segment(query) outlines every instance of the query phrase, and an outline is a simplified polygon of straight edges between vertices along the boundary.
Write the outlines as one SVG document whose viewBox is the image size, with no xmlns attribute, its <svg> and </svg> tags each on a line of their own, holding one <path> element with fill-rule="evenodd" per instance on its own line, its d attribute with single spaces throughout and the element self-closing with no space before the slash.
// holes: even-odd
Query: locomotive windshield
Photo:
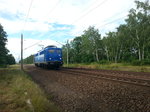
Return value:
<svg viewBox="0 0 150 112">
<path fill-rule="evenodd" d="M 61 54 L 61 50 L 49 50 L 50 53 L 55 53 L 53 52 L 60 54 Z"/>
<path fill-rule="evenodd" d="M 50 53 L 54 53 L 54 50 L 49 50 Z"/>
</svg>

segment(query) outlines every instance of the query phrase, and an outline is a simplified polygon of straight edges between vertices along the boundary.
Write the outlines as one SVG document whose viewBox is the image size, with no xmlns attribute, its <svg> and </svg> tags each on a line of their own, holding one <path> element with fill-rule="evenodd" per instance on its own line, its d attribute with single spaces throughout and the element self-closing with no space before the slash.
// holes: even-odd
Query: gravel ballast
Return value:
<svg viewBox="0 0 150 112">
<path fill-rule="evenodd" d="M 106 80 L 87 77 L 82 75 L 72 75 L 68 73 L 62 73 L 61 70 L 49 70 L 45 69 L 37 68 L 33 66 L 26 66 L 26 72 L 31 75 L 32 79 L 36 82 L 44 89 L 47 94 L 51 94 L 53 98 L 53 101 L 60 107 L 62 112 L 150 112 L 150 88 L 148 87 L 136 86 L 137 85 L 128 84 Z"/>
</svg>

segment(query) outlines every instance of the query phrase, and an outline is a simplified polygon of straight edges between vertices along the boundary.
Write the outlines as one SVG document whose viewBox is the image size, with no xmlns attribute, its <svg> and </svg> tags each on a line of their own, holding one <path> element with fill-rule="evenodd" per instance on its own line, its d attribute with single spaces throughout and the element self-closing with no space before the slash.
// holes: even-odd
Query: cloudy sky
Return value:
<svg viewBox="0 0 150 112">
<path fill-rule="evenodd" d="M 76 36 L 81 35 L 85 29 L 86 29 L 90 26 L 94 26 L 99 29 L 100 33 L 104 36 L 107 31 L 114 31 L 116 27 L 120 24 L 124 23 L 124 20 L 127 16 L 128 12 L 131 8 L 135 7 L 134 0 L 0 0 L 0 23 L 4 28 L 8 35 L 8 40 L 7 47 L 17 60 L 20 58 L 20 36 L 22 32 L 24 39 L 24 58 L 30 55 L 35 53 L 41 49 L 41 45 L 47 46 L 48 45 L 56 45 L 59 47 L 63 46 L 59 43 L 65 44 L 66 41 L 72 39 Z M 141 0 L 139 1 L 145 1 Z"/>
</svg>

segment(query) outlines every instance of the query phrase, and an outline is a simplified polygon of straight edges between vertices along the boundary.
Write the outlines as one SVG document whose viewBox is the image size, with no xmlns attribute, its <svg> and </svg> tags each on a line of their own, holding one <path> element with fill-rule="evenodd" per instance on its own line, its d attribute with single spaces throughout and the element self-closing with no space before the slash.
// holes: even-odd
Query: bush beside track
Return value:
<svg viewBox="0 0 150 112">
<path fill-rule="evenodd" d="M 0 106 L 0 112 L 58 112 L 58 110 L 56 106 L 51 102 L 49 101 L 43 91 L 32 81 L 30 77 L 19 69 L 19 66 L 15 65 L 8 68 L 2 69 L 0 68 Z"/>
<path fill-rule="evenodd" d="M 141 66 L 134 66 L 130 64 L 124 63 L 102 63 L 104 64 L 98 63 L 81 63 L 79 64 L 69 64 L 69 67 L 72 67 L 85 68 L 100 69 L 112 70 L 127 71 L 143 72 L 150 72 L 150 66 L 146 65 L 148 66 L 145 65 Z M 67 67 L 67 64 L 64 64 L 64 67 Z"/>
</svg>

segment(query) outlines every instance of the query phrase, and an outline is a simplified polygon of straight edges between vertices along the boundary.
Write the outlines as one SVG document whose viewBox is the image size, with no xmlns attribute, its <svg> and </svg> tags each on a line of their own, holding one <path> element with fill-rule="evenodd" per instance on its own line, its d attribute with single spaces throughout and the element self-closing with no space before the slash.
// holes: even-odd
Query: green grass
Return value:
<svg viewBox="0 0 150 112">
<path fill-rule="evenodd" d="M 144 72 L 150 72 L 150 66 L 133 66 L 129 64 L 119 63 L 104 64 L 93 63 L 87 64 L 81 63 L 83 64 L 69 64 L 69 67 L 73 67 L 86 68 L 101 69 L 112 70 L 127 71 Z M 68 65 L 64 64 L 65 67 L 68 67 L 66 66 Z"/>
<path fill-rule="evenodd" d="M 0 69 L 0 112 L 48 112 L 58 112 L 59 109 L 51 102 L 47 99 L 47 97 L 41 89 L 33 82 L 29 76 L 20 70 L 18 65 L 15 65 L 8 68 L 6 68 Z"/>
</svg>

